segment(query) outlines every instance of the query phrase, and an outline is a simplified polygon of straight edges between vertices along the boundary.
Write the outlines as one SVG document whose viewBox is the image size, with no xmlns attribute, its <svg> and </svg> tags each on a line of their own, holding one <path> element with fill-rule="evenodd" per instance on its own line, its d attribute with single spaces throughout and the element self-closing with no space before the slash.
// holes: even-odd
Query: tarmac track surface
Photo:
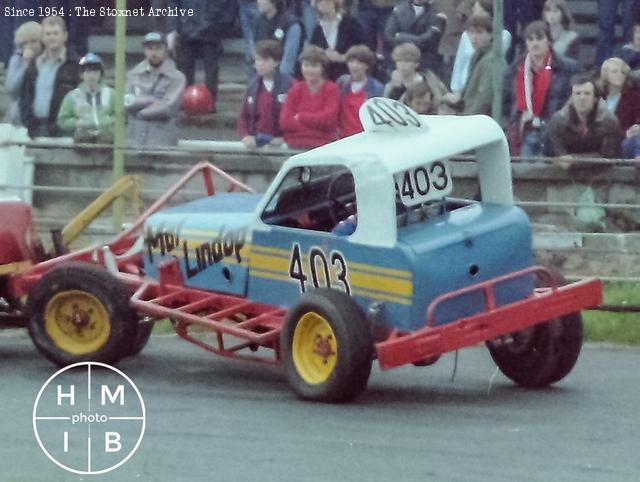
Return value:
<svg viewBox="0 0 640 482">
<path fill-rule="evenodd" d="M 447 355 L 430 368 L 406 367 L 383 373 L 375 366 L 366 392 L 354 404 L 330 405 L 298 401 L 278 369 L 217 358 L 173 336 L 153 337 L 142 355 L 117 365 L 139 386 L 147 407 L 147 429 L 140 448 L 126 464 L 106 475 L 80 476 L 63 471 L 45 457 L 35 440 L 32 428 L 32 406 L 42 385 L 57 369 L 40 356 L 25 335 L 15 332 L 0 334 L 0 431 L 0 482 L 76 481 L 80 480 L 113 481 L 394 481 L 640 481 L 640 349 L 586 346 L 574 371 L 554 388 L 537 391 L 518 388 L 497 372 L 485 348 L 473 348 L 460 352 L 456 378 L 451 382 L 454 355 Z"/>
</svg>

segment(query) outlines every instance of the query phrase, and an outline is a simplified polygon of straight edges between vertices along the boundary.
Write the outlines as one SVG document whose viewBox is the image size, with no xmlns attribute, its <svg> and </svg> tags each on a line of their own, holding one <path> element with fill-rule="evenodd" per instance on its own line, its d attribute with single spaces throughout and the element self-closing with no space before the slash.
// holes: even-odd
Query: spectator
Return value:
<svg viewBox="0 0 640 482">
<path fill-rule="evenodd" d="M 413 84 L 408 87 L 403 97 L 403 102 L 414 111 L 419 114 L 429 115 L 437 113 L 435 105 L 433 101 L 433 94 L 428 85 L 424 82 L 419 82 Z"/>
<path fill-rule="evenodd" d="M 446 87 L 436 74 L 432 71 L 427 69 L 422 72 L 418 72 L 421 57 L 419 49 L 413 43 L 405 43 L 396 47 L 393 52 L 392 57 L 396 65 L 396 69 L 392 72 L 390 81 L 386 84 L 383 95 L 396 100 L 400 100 L 402 96 L 410 85 L 419 82 L 424 82 L 428 84 L 433 95 L 435 104 L 439 104 L 440 100 L 447 92 Z"/>
<path fill-rule="evenodd" d="M 328 68 L 327 77 L 334 82 L 339 77 L 347 72 L 345 52 L 352 46 L 365 43 L 364 34 L 360 23 L 353 17 L 343 13 L 343 0 L 313 0 L 313 4 L 318 12 L 318 22 L 311 36 L 310 43 L 325 49 L 330 62 Z"/>
<path fill-rule="evenodd" d="M 373 52 L 377 52 L 379 44 L 384 41 L 384 33 L 387 22 L 398 0 L 360 0 L 358 3 L 358 10 L 357 17 L 362 26 L 366 44 Z"/>
<path fill-rule="evenodd" d="M 10 104 L 6 117 L 6 121 L 17 126 L 22 125 L 20 113 L 19 100 L 21 96 L 21 90 L 25 74 L 28 68 L 42 52 L 42 26 L 36 22 L 30 21 L 21 25 L 16 31 L 14 35 L 14 42 L 16 49 L 9 62 L 5 82 L 5 86 L 10 96 Z"/>
<path fill-rule="evenodd" d="M 10 59 L 15 52 L 15 33 L 22 24 L 29 21 L 34 21 L 39 23 L 42 19 L 35 16 L 35 14 L 40 12 L 36 10 L 41 3 L 33 0 L 12 0 L 3 2 L 0 7 L 0 64 L 4 64 L 5 69 L 9 66 Z M 28 10 L 33 9 L 34 16 L 24 15 L 16 16 L 4 15 L 5 5 L 14 7 L 24 13 L 32 13 Z"/>
<path fill-rule="evenodd" d="M 29 67 L 25 73 L 20 100 L 20 114 L 23 122 L 32 138 L 38 136 L 56 136 L 61 133 L 57 125 L 57 117 L 59 108 L 64 96 L 78 85 L 78 70 L 77 59 L 72 51 L 66 47 L 67 35 L 66 25 L 63 17 L 51 16 L 46 18 L 41 22 L 43 37 L 44 51 Z"/>
<path fill-rule="evenodd" d="M 608 110 L 617 117 L 622 131 L 625 136 L 623 143 L 623 157 L 632 158 L 637 156 L 637 146 L 640 146 L 640 87 L 636 86 L 632 80 L 630 67 L 621 59 L 616 57 L 605 60 L 601 68 L 600 82 L 607 105 Z"/>
<path fill-rule="evenodd" d="M 436 108 L 437 115 L 458 115 L 459 103 L 455 103 L 451 102 L 448 98 L 441 99 Z"/>
<path fill-rule="evenodd" d="M 511 111 L 508 133 L 512 155 L 520 155 L 528 157 L 542 155 L 543 149 L 545 123 L 565 104 L 571 93 L 570 79 L 579 69 L 579 64 L 574 60 L 555 54 L 550 47 L 552 43 L 548 26 L 542 21 L 535 21 L 527 26 L 524 33 L 527 51 L 523 58 L 513 63 L 507 71 L 504 86 L 504 99 L 503 106 Z"/>
<path fill-rule="evenodd" d="M 152 31 L 163 32 L 167 31 L 168 27 L 167 22 L 169 17 L 155 16 L 151 18 L 151 22 L 150 27 Z M 168 0 L 150 0 L 150 4 L 151 8 L 157 9 L 168 8 Z"/>
<path fill-rule="evenodd" d="M 446 28 L 440 43 L 439 51 L 443 58 L 446 71 L 450 72 L 456 52 L 460 42 L 461 36 L 465 30 L 465 24 L 471 14 L 472 7 L 475 2 L 474 0 L 435 0 L 434 4 L 436 8 L 447 16 L 447 23 Z"/>
<path fill-rule="evenodd" d="M 508 55 L 507 59 L 513 56 L 519 56 L 524 38 L 524 30 L 529 23 L 541 18 L 542 14 L 543 6 L 545 0 L 504 0 L 504 21 L 505 29 L 512 33 L 514 40 L 511 51 L 512 55 Z"/>
<path fill-rule="evenodd" d="M 337 130 L 340 98 L 338 86 L 333 82 L 325 79 L 325 70 L 329 60 L 324 50 L 316 46 L 311 45 L 304 48 L 299 58 L 301 65 L 303 80 L 294 82 L 280 113 L 280 124 L 283 131 L 285 141 L 290 147 L 303 149 L 316 147 L 334 141 L 337 136 Z"/>
<path fill-rule="evenodd" d="M 569 10 L 565 0 L 546 0 L 543 9 L 543 19 L 549 26 L 550 31 L 553 44 L 553 50 L 556 54 L 568 56 L 573 58 L 577 57 L 580 41 L 578 34 L 573 29 L 573 18 Z"/>
<path fill-rule="evenodd" d="M 304 37 L 303 29 L 299 19 L 298 19 L 286 9 L 285 0 L 257 0 L 259 14 L 254 24 L 253 30 L 255 42 L 271 39 L 279 41 L 282 45 L 283 51 L 283 57 L 280 63 L 279 68 L 280 73 L 287 75 L 293 76 L 296 68 L 296 61 L 303 45 Z"/>
<path fill-rule="evenodd" d="M 620 125 L 616 117 L 607 110 L 606 102 L 597 95 L 595 83 L 588 74 L 578 74 L 571 79 L 571 98 L 561 110 L 553 115 L 549 123 L 549 132 L 550 144 L 547 154 L 565 158 L 569 158 L 574 156 L 616 158 L 620 156 L 621 136 Z"/>
<path fill-rule="evenodd" d="M 0 15 L 0 68 L 5 67 L 9 64 L 10 59 L 13 54 L 12 36 L 15 30 L 13 18 L 8 16 Z"/>
<path fill-rule="evenodd" d="M 176 67 L 185 75 L 187 84 L 195 84 L 195 72 L 197 59 L 202 59 L 205 72 L 205 83 L 215 102 L 218 87 L 219 63 L 222 53 L 222 44 L 219 29 L 219 24 L 224 4 L 205 0 L 169 0 L 169 6 L 175 8 L 189 8 L 194 11 L 194 15 L 167 17 L 169 34 L 167 36 L 168 47 L 175 52 Z M 215 113 L 215 103 L 213 109 Z"/>
<path fill-rule="evenodd" d="M 279 117 L 281 109 L 292 83 L 291 77 L 280 73 L 277 69 L 282 56 L 282 49 L 279 42 L 272 40 L 264 40 L 256 43 L 255 67 L 256 73 L 248 85 L 246 95 L 238 122 L 238 129 L 243 143 L 247 148 L 251 149 L 269 144 L 277 146 L 282 144 L 282 134 L 279 124 Z"/>
<path fill-rule="evenodd" d="M 506 70 L 506 63 L 503 57 L 499 58 L 503 68 L 497 72 L 495 68 L 495 57 L 492 52 L 493 28 L 493 22 L 490 16 L 483 14 L 473 16 L 468 20 L 466 32 L 475 51 L 470 63 L 470 73 L 469 78 L 462 93 L 452 93 L 445 96 L 454 104 L 460 102 L 459 110 L 464 115 L 479 114 L 492 115 L 494 76 L 499 75 Z"/>
<path fill-rule="evenodd" d="M 102 143 L 109 144 L 113 142 L 113 130 L 115 111 L 115 93 L 112 88 L 102 84 L 104 68 L 101 58 L 90 52 L 79 60 L 81 84 L 75 89 L 66 94 L 62 103 L 57 119 L 58 125 L 63 132 L 74 137 L 75 142 L 84 143 Z"/>
<path fill-rule="evenodd" d="M 129 140 L 142 147 L 150 146 L 177 145 L 178 135 L 177 122 L 182 94 L 185 87 L 185 76 L 175 68 L 175 64 L 168 56 L 168 50 L 163 36 L 156 32 L 149 32 L 143 39 L 145 59 L 133 68 L 127 75 L 126 92 L 124 100 L 124 104 L 128 114 L 127 136 Z"/>
<path fill-rule="evenodd" d="M 615 43 L 615 27 L 619 9 L 621 15 L 623 26 L 623 39 L 631 38 L 632 27 L 636 21 L 640 20 L 640 0 L 598 0 L 598 11 L 597 15 L 598 21 L 597 51 L 596 56 L 596 65 L 601 65 L 604 60 L 612 56 Z"/>
<path fill-rule="evenodd" d="M 630 42 L 622 47 L 622 58 L 629 66 L 632 71 L 640 71 L 640 21 L 633 26 L 633 34 Z"/>
<path fill-rule="evenodd" d="M 370 75 L 376 61 L 375 54 L 365 45 L 357 45 L 350 48 L 345 55 L 349 74 L 342 75 L 337 81 L 341 97 L 340 101 L 339 128 L 340 137 L 346 137 L 363 131 L 359 117 L 360 106 L 369 98 L 382 96 L 384 87 L 379 81 Z"/>
<path fill-rule="evenodd" d="M 310 0 L 288 0 L 288 4 L 289 8 L 302 22 L 305 37 L 308 41 L 315 28 L 318 21 L 318 15 Z"/>
<path fill-rule="evenodd" d="M 618 121 L 607 109 L 605 101 L 599 98 L 594 81 L 589 75 L 579 74 L 571 78 L 572 93 L 569 102 L 550 119 L 548 131 L 550 138 L 546 154 L 558 156 L 557 163 L 561 168 L 568 169 L 572 175 L 581 174 L 591 180 L 602 174 L 607 165 L 588 164 L 584 166 L 573 166 L 572 160 L 576 157 L 597 157 L 614 158 L 619 157 L 621 133 Z M 575 217 L 580 230 L 601 231 L 605 228 L 605 210 L 596 205 L 598 195 L 590 185 L 580 187 L 582 192 L 576 200 L 583 205 L 575 210 Z"/>
<path fill-rule="evenodd" d="M 443 60 L 438 51 L 440 42 L 446 28 L 447 20 L 446 15 L 437 10 L 433 4 L 434 0 L 404 0 L 394 8 L 388 20 L 385 30 L 385 39 L 388 51 L 397 46 L 407 42 L 415 44 L 421 53 L 421 67 L 432 69 L 438 76 L 443 76 Z"/>
<path fill-rule="evenodd" d="M 35 2 L 22 2 L 25 3 L 31 3 L 30 7 L 35 9 L 36 17 L 36 21 L 39 7 L 45 8 L 49 7 L 53 15 L 58 15 L 65 18 L 68 34 L 67 44 L 79 55 L 88 51 L 89 28 L 90 23 L 86 17 L 79 16 L 75 16 L 73 8 L 78 7 L 86 8 L 94 6 L 87 0 L 42 0 Z"/>
<path fill-rule="evenodd" d="M 475 49 L 472 44 L 467 30 L 465 29 L 461 36 L 453 67 L 450 86 L 453 93 L 462 93 L 468 80 L 471 60 L 475 52 Z M 493 19 L 493 0 L 478 0 L 473 3 L 472 15 L 487 15 Z M 511 45 L 511 35 L 507 30 L 503 30 L 502 35 L 503 45 L 502 45 L 505 56 Z"/>
<path fill-rule="evenodd" d="M 243 37 L 245 58 L 248 68 L 249 75 L 251 76 L 253 72 L 255 48 L 255 44 L 253 30 L 253 26 L 258 15 L 257 0 L 238 0 L 239 8 L 239 15 L 240 25 Z"/>
</svg>

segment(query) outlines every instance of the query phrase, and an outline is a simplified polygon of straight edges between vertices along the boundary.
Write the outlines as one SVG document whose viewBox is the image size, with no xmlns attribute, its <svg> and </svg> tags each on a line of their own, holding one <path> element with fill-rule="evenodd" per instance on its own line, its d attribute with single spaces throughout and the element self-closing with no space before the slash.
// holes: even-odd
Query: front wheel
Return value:
<svg viewBox="0 0 640 482">
<path fill-rule="evenodd" d="M 373 342 L 369 325 L 363 312 L 353 299 L 341 292 L 325 289 L 318 289 L 303 295 L 298 302 L 288 313 L 281 336 L 281 344 L 284 364 L 289 382 L 293 389 L 300 397 L 314 401 L 342 402 L 351 400 L 364 390 L 371 370 L 373 355 Z"/>
<path fill-rule="evenodd" d="M 35 345 L 48 359 L 61 366 L 84 361 L 95 361 L 112 364 L 131 353 L 132 345 L 136 335 L 137 314 L 129 307 L 129 295 L 125 287 L 117 279 L 104 269 L 88 264 L 75 263 L 57 268 L 48 273 L 34 286 L 29 295 L 27 306 L 29 332 Z"/>
<path fill-rule="evenodd" d="M 132 344 L 131 349 L 127 356 L 133 357 L 138 355 L 144 348 L 148 342 L 151 336 L 154 327 L 154 323 L 145 322 L 141 323 L 138 323 L 136 329 L 136 333 Z"/>
</svg>

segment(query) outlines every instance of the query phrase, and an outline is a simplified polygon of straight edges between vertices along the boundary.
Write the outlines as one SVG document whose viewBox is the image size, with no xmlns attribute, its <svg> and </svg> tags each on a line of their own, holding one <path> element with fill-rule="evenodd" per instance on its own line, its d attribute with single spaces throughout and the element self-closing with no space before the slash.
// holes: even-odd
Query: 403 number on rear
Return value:
<svg viewBox="0 0 640 482">
<path fill-rule="evenodd" d="M 347 263 L 343 255 L 338 251 L 333 250 L 327 255 L 323 250 L 318 247 L 311 247 L 305 256 L 301 255 L 301 247 L 297 243 L 293 245 L 289 266 L 289 278 L 299 281 L 301 293 L 312 287 L 317 288 L 331 288 L 341 290 L 350 295 L 351 291 L 348 279 L 348 270 Z"/>
</svg>

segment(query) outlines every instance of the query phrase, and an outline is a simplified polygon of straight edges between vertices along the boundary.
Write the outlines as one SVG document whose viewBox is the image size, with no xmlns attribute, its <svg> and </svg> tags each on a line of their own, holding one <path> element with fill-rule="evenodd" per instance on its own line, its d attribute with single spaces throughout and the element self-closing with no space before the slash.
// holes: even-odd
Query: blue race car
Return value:
<svg viewBox="0 0 640 482">
<path fill-rule="evenodd" d="M 330 401 L 351 400 L 365 388 L 374 359 L 385 369 L 409 363 L 428 365 L 442 354 L 485 341 L 498 367 L 518 385 L 544 387 L 567 376 L 577 360 L 582 342 L 581 309 L 597 306 L 602 300 L 601 281 L 590 279 L 566 285 L 549 270 L 534 265 L 530 223 L 525 213 L 513 204 L 510 161 L 504 133 L 489 117 L 419 116 L 398 101 L 376 98 L 368 100 L 359 111 L 365 132 L 289 158 L 265 194 L 231 192 L 218 194 L 162 210 L 153 209 L 138 224 L 107 247 L 90 249 L 67 259 L 86 263 L 36 269 L 20 286 L 24 292 L 31 290 L 32 333 L 39 348 L 56 363 L 65 364 L 87 359 L 112 362 L 142 349 L 135 340 L 140 320 L 171 319 L 179 336 L 220 355 L 282 364 L 293 389 L 303 398 Z M 101 315 L 102 335 L 84 351 L 80 339 L 65 349 L 64 330 L 54 328 L 58 322 L 54 308 L 74 319 L 92 318 L 87 309 L 73 311 L 85 292 L 85 305 Z M 476 155 L 482 202 L 455 197 L 450 157 L 472 152 Z M 230 180 L 211 165 L 199 165 L 191 172 L 204 172 L 210 194 L 213 190 L 212 172 Z M 50 307 L 62 291 L 75 293 L 67 300 Z M 192 331 L 193 326 L 203 327 L 213 338 Z"/>
</svg>

